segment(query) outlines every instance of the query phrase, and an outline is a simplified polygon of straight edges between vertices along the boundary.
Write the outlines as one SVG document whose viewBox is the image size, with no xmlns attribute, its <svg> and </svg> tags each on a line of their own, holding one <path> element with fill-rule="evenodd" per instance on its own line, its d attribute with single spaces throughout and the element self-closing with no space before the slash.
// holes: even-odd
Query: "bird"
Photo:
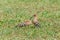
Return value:
<svg viewBox="0 0 60 40">
<path fill-rule="evenodd" d="M 38 16 L 39 15 L 36 14 L 32 15 L 32 17 L 29 17 L 31 18 L 24 21 L 25 22 L 19 23 L 16 27 L 18 26 L 19 27 L 21 27 L 28 26 L 32 24 L 36 27 L 40 27 L 40 24 L 38 18 Z"/>
<path fill-rule="evenodd" d="M 21 27 L 28 26 L 32 24 L 31 20 L 26 20 L 23 22 L 18 24 L 17 26 Z"/>
<path fill-rule="evenodd" d="M 25 20 L 25 25 L 27 26 L 32 24 L 31 20 Z"/>
<path fill-rule="evenodd" d="M 37 14 L 35 14 L 34 13 L 32 22 L 36 27 L 40 27 L 40 25 Z"/>
</svg>

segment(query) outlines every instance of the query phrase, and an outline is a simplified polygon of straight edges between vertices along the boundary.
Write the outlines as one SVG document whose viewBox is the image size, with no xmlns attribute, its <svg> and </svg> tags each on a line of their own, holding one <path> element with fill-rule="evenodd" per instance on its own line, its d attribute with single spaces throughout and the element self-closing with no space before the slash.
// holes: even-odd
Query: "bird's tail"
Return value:
<svg viewBox="0 0 60 40">
<path fill-rule="evenodd" d="M 40 23 L 35 23 L 35 25 L 34 23 L 35 27 L 40 27 Z"/>
<path fill-rule="evenodd" d="M 21 23 L 15 26 L 16 27 L 20 27 L 27 26 L 23 23 Z"/>
</svg>

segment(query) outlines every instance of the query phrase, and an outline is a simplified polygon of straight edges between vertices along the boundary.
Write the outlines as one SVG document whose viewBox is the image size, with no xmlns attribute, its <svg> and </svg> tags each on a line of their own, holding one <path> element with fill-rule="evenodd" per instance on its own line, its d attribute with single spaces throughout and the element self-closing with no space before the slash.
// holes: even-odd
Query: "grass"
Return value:
<svg viewBox="0 0 60 40">
<path fill-rule="evenodd" d="M 0 0 L 0 40 L 60 40 L 60 0 Z M 37 13 L 39 18 L 39 20 L 41 27 L 40 28 L 36 28 L 32 25 L 28 27 L 29 26 L 25 27 L 19 28 L 14 27 L 19 23 L 22 22 L 27 19 L 28 19 L 34 14 Z"/>
</svg>

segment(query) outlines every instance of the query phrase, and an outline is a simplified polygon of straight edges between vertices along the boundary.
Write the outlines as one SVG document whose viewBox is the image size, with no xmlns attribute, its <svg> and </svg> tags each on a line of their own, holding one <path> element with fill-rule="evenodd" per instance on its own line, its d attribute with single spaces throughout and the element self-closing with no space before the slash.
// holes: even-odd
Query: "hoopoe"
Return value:
<svg viewBox="0 0 60 40">
<path fill-rule="evenodd" d="M 26 26 L 28 26 L 32 24 L 31 20 L 25 20 L 24 22 L 17 25 L 17 26 L 21 27 Z"/>
<path fill-rule="evenodd" d="M 33 18 L 32 22 L 35 26 L 40 27 L 40 24 L 39 23 L 37 14 L 35 14 L 33 15 L 34 19 Z"/>
<path fill-rule="evenodd" d="M 31 20 L 25 20 L 25 25 L 27 26 L 31 24 L 32 24 Z"/>
<path fill-rule="evenodd" d="M 37 14 L 35 14 L 29 19 L 31 20 L 26 20 L 23 22 L 17 25 L 17 26 L 21 27 L 28 26 L 32 24 L 33 24 L 38 27 L 40 27 L 40 24 L 39 23 Z M 30 19 L 34 18 L 33 19 L 33 20 Z"/>
</svg>

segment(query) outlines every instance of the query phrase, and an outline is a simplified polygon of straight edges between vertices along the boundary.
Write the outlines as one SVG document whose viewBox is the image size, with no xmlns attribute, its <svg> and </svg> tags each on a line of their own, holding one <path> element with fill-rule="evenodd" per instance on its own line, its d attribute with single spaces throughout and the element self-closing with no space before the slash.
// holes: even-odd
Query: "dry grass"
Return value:
<svg viewBox="0 0 60 40">
<path fill-rule="evenodd" d="M 0 40 L 60 40 L 60 0 L 0 0 Z M 28 27 L 17 28 L 15 27 L 18 23 L 22 22 L 26 19 L 28 19 L 35 13 L 37 13 L 39 17 L 39 22 L 40 20 L 41 27 L 39 28 L 36 27 L 36 28 L 32 25 Z"/>
</svg>

